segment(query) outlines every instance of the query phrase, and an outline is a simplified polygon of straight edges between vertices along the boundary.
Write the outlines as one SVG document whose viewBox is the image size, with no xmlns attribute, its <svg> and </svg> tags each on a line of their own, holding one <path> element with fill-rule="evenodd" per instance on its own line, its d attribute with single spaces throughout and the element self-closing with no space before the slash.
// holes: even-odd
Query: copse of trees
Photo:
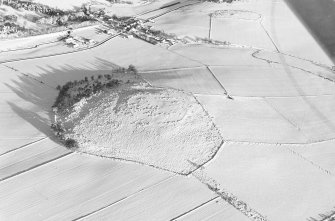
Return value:
<svg viewBox="0 0 335 221">
<path fill-rule="evenodd" d="M 149 32 L 149 33 L 155 36 L 160 38 L 171 39 L 176 39 L 177 37 L 177 35 L 172 33 L 167 33 L 161 30 L 151 29 L 147 31 Z"/>
<path fill-rule="evenodd" d="M 58 122 L 51 124 L 51 127 L 55 132 L 57 136 L 63 135 L 61 134 L 65 131 L 64 130 L 62 126 L 59 122 Z"/>
<path fill-rule="evenodd" d="M 56 88 L 59 92 L 57 97 L 52 107 L 54 108 L 55 116 L 55 122 L 50 125 L 55 134 L 58 138 L 65 146 L 71 150 L 74 150 L 78 148 L 78 144 L 77 141 L 71 138 L 67 138 L 64 134 L 66 130 L 61 120 L 57 120 L 58 115 L 66 114 L 72 108 L 75 103 L 80 101 L 83 98 L 87 98 L 101 91 L 114 89 L 120 85 L 121 81 L 117 79 L 113 79 L 111 74 L 107 74 L 101 75 L 87 77 L 87 76 L 80 80 L 69 81 L 62 86 L 58 85 Z M 128 69 L 121 67 L 113 70 L 112 73 L 125 74 L 137 74 L 138 72 L 134 65 L 129 65 Z M 126 83 L 130 83 L 129 79 Z"/>
<path fill-rule="evenodd" d="M 53 107 L 57 107 L 57 110 L 61 112 L 72 107 L 75 103 L 79 101 L 83 98 L 85 97 L 87 98 L 96 93 L 104 89 L 110 89 L 118 85 L 121 81 L 114 79 L 107 80 L 110 78 L 108 77 L 107 76 L 106 81 L 102 82 L 97 80 L 94 80 L 94 78 L 90 78 L 93 80 L 91 81 L 92 82 L 83 80 L 79 81 L 70 81 L 61 87 L 62 86 L 57 86 L 59 93 L 53 106 Z M 76 91 L 72 90 L 72 89 L 76 87 Z M 101 80 L 105 80 L 103 79 L 101 78 Z"/>
<path fill-rule="evenodd" d="M 112 71 L 114 73 L 127 73 L 134 74 L 138 74 L 138 70 L 137 69 L 134 65 L 130 64 L 127 69 L 123 67 L 121 67 L 117 68 Z"/>
<path fill-rule="evenodd" d="M 64 131 L 63 127 L 60 122 L 56 122 L 52 124 L 51 123 L 51 128 L 54 130 L 55 134 L 64 145 L 68 148 L 72 150 L 78 148 L 78 145 L 77 141 L 71 138 L 64 139 Z"/>
<path fill-rule="evenodd" d="M 69 138 L 65 140 L 64 144 L 67 148 L 72 149 L 74 149 L 78 147 L 77 141 L 71 138 Z"/>
<path fill-rule="evenodd" d="M 129 72 L 130 72 L 134 74 L 138 74 L 138 72 L 135 66 L 133 65 L 129 65 L 128 69 L 126 70 Z"/>
<path fill-rule="evenodd" d="M 120 80 L 116 79 L 112 79 L 112 77 L 109 73 L 104 75 L 92 76 L 90 78 L 86 77 L 81 80 L 70 81 L 66 83 L 62 86 L 58 85 L 56 88 L 59 92 L 59 93 L 53 105 L 54 108 L 57 108 L 57 111 L 62 112 L 71 108 L 75 103 L 79 101 L 83 98 L 88 98 L 94 94 L 106 89 L 112 89 L 117 87 L 121 82 Z M 114 70 L 113 73 L 121 73 L 138 74 L 137 68 L 133 65 L 129 65 L 127 69 L 122 67 Z"/>
</svg>

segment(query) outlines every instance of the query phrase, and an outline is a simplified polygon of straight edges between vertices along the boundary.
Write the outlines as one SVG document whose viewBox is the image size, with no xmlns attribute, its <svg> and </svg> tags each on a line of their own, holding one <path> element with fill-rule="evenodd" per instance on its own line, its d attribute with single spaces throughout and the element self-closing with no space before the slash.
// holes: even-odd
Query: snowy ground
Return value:
<svg viewBox="0 0 335 221">
<path fill-rule="evenodd" d="M 96 48 L 79 52 L 4 63 L 0 65 L 1 80 L 0 89 L 0 196 L 0 220 L 7 220 L 173 220 L 223 220 L 227 221 L 252 220 L 252 216 L 257 214 L 270 220 L 326 220 L 325 215 L 334 216 L 335 197 L 334 160 L 334 99 L 334 74 L 329 68 L 333 63 L 286 4 L 280 0 L 260 0 L 256 1 L 239 1 L 229 4 L 202 3 L 191 7 L 186 7 L 156 19 L 156 25 L 168 32 L 179 32 L 185 35 L 197 35 L 208 36 L 210 27 L 208 14 L 218 10 L 245 10 L 262 14 L 264 29 L 256 28 L 257 33 L 251 33 L 251 28 L 233 31 L 242 44 L 257 43 L 257 36 L 268 38 L 265 44 L 274 42 L 267 52 L 254 48 L 243 48 L 215 47 L 208 45 L 173 46 L 168 50 L 134 39 L 115 38 Z M 53 116 L 50 108 L 57 94 L 56 86 L 71 80 L 77 80 L 87 76 L 110 73 L 113 68 L 134 64 L 153 87 L 168 87 L 179 100 L 194 101 L 188 94 L 177 90 L 181 89 L 193 93 L 209 114 L 225 140 L 224 144 L 210 162 L 186 177 L 135 163 L 102 158 L 67 150 L 57 142 L 50 129 L 50 122 Z M 213 32 L 223 40 L 225 30 L 223 20 L 232 25 L 236 19 L 223 18 L 213 26 Z M 142 7 L 124 10 L 131 14 L 151 9 L 156 3 Z M 148 102 L 159 100 L 164 91 L 147 96 L 142 100 Z M 125 100 L 132 103 L 137 97 L 143 98 L 141 91 Z M 252 27 L 256 21 L 243 21 L 240 27 Z M 24 55 L 16 54 L 16 58 L 25 59 L 29 54 L 29 48 Z M 54 49 L 35 51 L 39 54 L 52 53 Z M 145 111 L 133 104 L 132 111 L 136 112 Z M 223 89 L 229 94 L 233 92 L 232 99 L 227 99 Z M 3 53 L 0 62 L 7 60 Z M 108 110 L 99 107 L 104 115 Z M 277 46 L 278 51 L 271 50 Z"/>
<path fill-rule="evenodd" d="M 132 7 L 145 4 L 148 1 L 138 0 L 126 0 L 122 1 L 122 0 L 118 3 L 110 3 L 114 1 L 104 0 L 60 0 L 56 1 L 50 0 L 33 0 L 34 2 L 39 3 L 50 6 L 51 7 L 58 8 L 64 10 L 71 10 L 76 8 L 80 8 L 83 5 L 90 5 L 99 7 L 103 7 L 107 6 L 108 8 L 112 4 L 117 7 Z"/>
<path fill-rule="evenodd" d="M 222 144 L 222 139 L 218 131 L 202 107 L 192 95 L 178 90 L 153 87 L 142 81 L 133 80 L 129 83 L 125 82 L 113 90 L 103 91 L 89 98 L 84 98 L 76 104 L 71 113 L 62 116 L 62 121 L 66 130 L 65 136 L 78 142 L 78 151 L 100 156 L 138 162 L 182 174 L 187 174 L 194 170 L 211 159 Z"/>
<path fill-rule="evenodd" d="M 64 10 L 70 10 L 76 8 L 80 8 L 82 5 L 87 4 L 108 4 L 110 3 L 106 0 L 60 0 L 56 1 L 50 0 L 33 0 L 33 2 L 39 3 L 50 6 L 51 7 L 58 8 Z"/>
</svg>

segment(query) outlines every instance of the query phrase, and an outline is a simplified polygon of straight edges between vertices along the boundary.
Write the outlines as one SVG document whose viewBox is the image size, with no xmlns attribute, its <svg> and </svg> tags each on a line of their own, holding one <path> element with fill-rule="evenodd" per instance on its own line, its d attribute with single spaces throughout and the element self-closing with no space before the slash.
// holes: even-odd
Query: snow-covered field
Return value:
<svg viewBox="0 0 335 221">
<path fill-rule="evenodd" d="M 3 62 L 10 57 L 0 53 L 0 220 L 217 220 L 234 221 L 254 220 L 250 217 L 264 217 L 255 220 L 296 221 L 312 219 L 327 220 L 320 215 L 331 215 L 335 205 L 334 152 L 335 125 L 334 110 L 334 73 L 329 68 L 333 64 L 300 21 L 282 0 L 246 0 L 227 4 L 203 3 L 179 9 L 158 18 L 153 24 L 165 31 L 178 32 L 182 35 L 209 35 L 209 14 L 217 10 L 243 10 L 261 14 L 264 28 L 234 30 L 235 48 L 209 45 L 176 45 L 166 49 L 135 39 L 114 38 L 93 49 L 58 55 L 51 54 L 69 50 L 58 46 L 27 49 L 21 54 L 7 54 L 18 59 L 30 59 L 11 62 Z M 51 107 L 57 95 L 56 86 L 91 75 L 108 74 L 115 68 L 126 67 L 132 63 L 151 86 L 141 83 L 124 86 L 124 93 L 112 93 L 108 96 L 100 95 L 102 99 L 91 99 L 84 105 L 92 110 L 80 118 L 83 122 L 74 121 L 72 125 L 80 142 L 84 144 L 82 148 L 91 153 L 104 153 L 112 158 L 119 153 L 108 151 L 118 146 L 122 148 L 124 160 L 98 157 L 79 152 L 71 152 L 61 145 L 49 128 L 53 118 Z M 225 20 L 229 23 L 239 21 L 244 28 L 254 25 L 259 21 L 246 21 L 237 16 L 233 18 L 215 18 L 221 22 L 213 23 L 211 33 L 223 40 L 233 38 L 231 33 L 225 34 Z M 134 14 L 153 9 L 170 2 L 164 0 L 132 8 L 110 7 L 111 12 Z M 223 144 L 213 159 L 188 176 L 182 176 L 174 173 L 190 171 L 211 157 L 216 150 L 222 138 Z M 20 40 L 20 46 L 32 45 L 43 38 Z M 0 50 L 19 46 L 1 42 Z M 149 164 L 156 163 L 156 168 L 127 161 L 127 159 Z M 105 122 L 119 122 L 119 130 L 111 130 L 112 125 Z M 270 42 L 271 47 L 260 51 L 253 46 L 264 47 Z M 47 54 L 51 56 L 38 58 L 31 56 Z M 237 44 L 255 44 L 247 48 Z M 162 136 L 157 139 L 151 139 L 153 134 Z M 80 135 L 87 137 L 92 141 L 85 141 Z M 267 38 L 266 42 L 258 41 L 257 36 L 261 39 Z M 160 14 L 156 11 L 145 15 Z M 112 142 L 104 138 L 110 135 Z M 93 31 L 85 34 L 94 36 Z M 227 99 L 227 93 L 234 99 Z M 149 127 L 143 125 L 146 119 Z"/>
<path fill-rule="evenodd" d="M 34 2 L 50 6 L 51 7 L 60 9 L 65 10 L 72 10 L 78 8 L 79 8 L 84 5 L 89 5 L 93 7 L 107 7 L 107 8 L 113 5 L 115 7 L 131 7 L 143 5 L 144 5 L 151 1 L 139 0 L 128 0 L 120 1 L 116 2 L 108 0 L 59 0 L 55 1 L 51 0 L 33 0 L 33 3 Z"/>
<path fill-rule="evenodd" d="M 104 5 L 110 4 L 110 2 L 106 0 L 59 0 L 55 1 L 51 0 L 33 0 L 33 2 L 39 3 L 41 4 L 48 5 L 48 6 L 64 10 L 70 10 L 76 8 L 80 8 L 82 5 L 87 4 L 106 4 Z"/>
<path fill-rule="evenodd" d="M 211 67 L 211 69 L 220 82 L 221 82 L 229 93 L 234 96 L 251 97 L 274 97 L 291 96 L 326 95 L 333 94 L 335 89 L 335 83 L 317 76 L 298 69 L 296 70 L 291 67 L 283 67 L 280 65 L 273 64 L 265 67 L 250 67 L 246 66 L 242 67 L 229 67 L 221 66 Z"/>
<path fill-rule="evenodd" d="M 296 127 L 286 120 L 282 118 L 281 114 L 279 113 L 267 103 L 267 101 L 261 98 L 236 98 L 233 100 L 226 99 L 225 97 L 214 95 L 196 95 L 199 101 L 213 118 L 214 123 L 218 126 L 224 139 L 229 140 L 256 142 L 279 143 L 304 143 L 308 141 L 305 137 Z M 234 125 L 239 125 L 238 127 Z"/>
<path fill-rule="evenodd" d="M 265 144 L 236 143 L 232 142 L 224 145 L 217 159 L 210 164 L 204 171 L 207 175 L 215 180 L 225 188 L 236 194 L 238 198 L 248 202 L 250 206 L 259 211 L 270 220 L 277 221 L 285 220 L 289 221 L 304 220 L 313 217 L 318 219 L 318 215 L 332 210 L 334 206 L 335 194 L 335 190 L 334 186 L 335 182 L 334 176 L 327 173 L 320 168 L 317 164 L 313 164 L 291 151 L 289 146 L 285 146 Z"/>
<path fill-rule="evenodd" d="M 73 51 L 91 47 L 107 39 L 107 38 L 111 36 L 103 33 L 97 34 L 103 27 L 98 25 L 94 26 L 86 27 L 74 30 L 72 34 L 73 37 L 90 39 L 94 41 L 94 44 L 81 45 L 76 48 L 69 46 L 63 41 L 59 40 L 68 34 L 65 31 L 46 35 L 42 35 L 34 37 L 29 37 L 25 40 L 21 39 L 16 39 L 0 41 L 0 57 L 3 61 L 7 61 L 20 59 L 25 58 L 25 59 L 32 58 L 54 55 L 55 54 L 64 54 L 73 52 Z"/>
<path fill-rule="evenodd" d="M 159 71 L 141 72 L 141 76 L 142 76 L 153 84 L 160 87 L 171 87 L 193 93 L 198 94 L 211 94 L 224 95 L 225 91 L 210 73 L 206 67 L 200 67 L 198 68 L 192 68 L 168 70 Z"/>
</svg>

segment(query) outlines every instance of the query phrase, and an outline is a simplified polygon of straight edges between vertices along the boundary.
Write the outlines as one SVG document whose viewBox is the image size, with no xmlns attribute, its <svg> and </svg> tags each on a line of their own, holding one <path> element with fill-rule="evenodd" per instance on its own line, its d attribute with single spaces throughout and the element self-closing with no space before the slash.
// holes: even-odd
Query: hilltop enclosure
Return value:
<svg viewBox="0 0 335 221">
<path fill-rule="evenodd" d="M 131 66 L 126 70 L 121 68 L 110 75 L 103 75 L 93 76 L 79 81 L 69 82 L 62 86 L 57 86 L 60 92 L 54 105 L 55 121 L 52 127 L 58 136 L 68 148 L 98 156 L 136 162 L 160 168 L 180 174 L 187 174 L 212 158 L 220 147 L 223 141 L 220 134 L 205 111 L 193 95 L 179 90 L 151 86 L 138 75 L 135 67 Z"/>
</svg>

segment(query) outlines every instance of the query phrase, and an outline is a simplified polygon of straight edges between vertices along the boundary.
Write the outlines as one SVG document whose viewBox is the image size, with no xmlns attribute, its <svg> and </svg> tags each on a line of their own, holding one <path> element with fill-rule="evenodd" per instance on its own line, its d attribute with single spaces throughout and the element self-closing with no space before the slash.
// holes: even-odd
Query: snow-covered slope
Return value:
<svg viewBox="0 0 335 221">
<path fill-rule="evenodd" d="M 83 98 L 77 103 L 69 114 L 65 110 L 58 113 L 66 131 L 64 137 L 73 139 L 78 142 L 78 151 L 106 157 L 138 162 L 182 174 L 187 174 L 211 159 L 222 144 L 221 136 L 208 115 L 192 94 L 173 89 L 153 87 L 139 79 L 132 79 L 112 88 L 107 88 L 88 98 Z"/>
</svg>

